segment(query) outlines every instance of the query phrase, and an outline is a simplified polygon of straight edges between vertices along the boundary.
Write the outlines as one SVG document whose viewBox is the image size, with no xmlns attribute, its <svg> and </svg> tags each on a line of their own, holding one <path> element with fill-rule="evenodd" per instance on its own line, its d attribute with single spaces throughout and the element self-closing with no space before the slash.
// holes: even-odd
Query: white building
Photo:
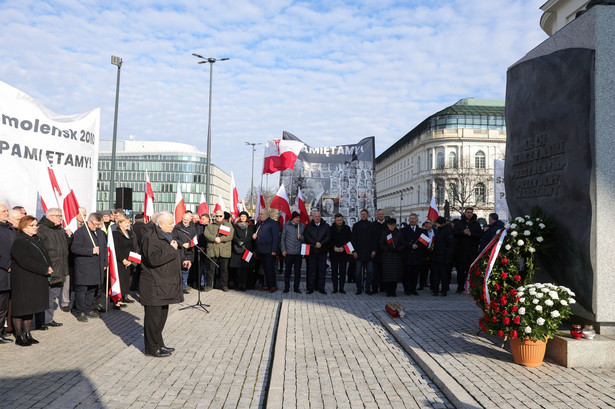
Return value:
<svg viewBox="0 0 615 409">
<path fill-rule="evenodd" d="M 196 211 L 200 202 L 201 193 L 205 193 L 207 155 L 194 146 L 175 142 L 129 141 L 117 141 L 116 156 L 115 188 L 123 187 L 132 188 L 133 211 L 142 212 L 145 192 L 145 171 L 147 170 L 155 197 L 154 211 L 173 211 L 177 189 L 179 185 L 187 210 Z M 109 208 L 109 194 L 112 140 L 101 140 L 98 163 L 97 210 Z M 228 207 L 230 176 L 215 165 L 211 164 L 210 196 L 208 201 L 211 212 L 220 194 Z"/>
<path fill-rule="evenodd" d="M 550 36 L 552 35 L 568 23 L 575 19 L 576 13 L 584 9 L 590 1 L 588 0 L 549 0 L 539 8 L 544 12 L 541 18 L 540 23 L 541 28 Z"/>
<path fill-rule="evenodd" d="M 435 197 L 441 214 L 444 215 L 447 202 L 451 218 L 459 217 L 462 207 L 473 206 L 479 217 L 487 217 L 494 207 L 493 165 L 495 159 L 503 160 L 505 156 L 506 133 L 504 101 L 466 98 L 436 113 L 427 118 L 376 158 L 376 187 L 378 207 L 384 209 L 386 214 L 395 217 L 400 221 L 407 221 L 408 215 L 413 212 L 418 214 L 421 221 L 426 218 L 431 198 Z"/>
</svg>

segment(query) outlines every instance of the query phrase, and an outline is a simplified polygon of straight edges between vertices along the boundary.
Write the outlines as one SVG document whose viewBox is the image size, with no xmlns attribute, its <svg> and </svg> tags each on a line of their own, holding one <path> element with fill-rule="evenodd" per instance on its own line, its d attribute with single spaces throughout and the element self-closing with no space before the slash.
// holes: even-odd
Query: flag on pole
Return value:
<svg viewBox="0 0 615 409">
<path fill-rule="evenodd" d="M 354 252 L 354 248 L 351 242 L 349 242 L 343 246 L 347 254 L 350 254 Z"/>
<path fill-rule="evenodd" d="M 435 222 L 436 220 L 440 215 L 434 196 L 433 198 L 432 196 L 430 206 L 428 212 L 427 218 Z"/>
<path fill-rule="evenodd" d="M 147 223 L 152 215 L 154 214 L 154 208 L 153 204 L 155 200 L 154 199 L 154 195 L 152 187 L 147 170 L 145 172 L 145 177 L 146 181 L 145 186 L 145 190 L 144 213 L 144 221 Z"/>
<path fill-rule="evenodd" d="M 278 190 L 269 207 L 279 210 L 281 214 L 284 218 L 284 222 L 290 221 L 291 212 L 288 197 L 283 183 Z"/>
<path fill-rule="evenodd" d="M 220 225 L 219 228 L 219 233 L 225 236 L 228 236 L 230 233 L 231 228 L 228 226 L 224 225 Z"/>
<path fill-rule="evenodd" d="M 431 238 L 427 235 L 423 233 L 419 238 L 418 241 L 427 247 L 429 247 L 429 245 L 431 242 Z"/>
<path fill-rule="evenodd" d="M 298 186 L 298 191 L 297 195 L 296 204 L 297 210 L 300 214 L 300 222 L 306 226 L 309 222 L 309 217 L 302 195 L 301 190 Z"/>
<path fill-rule="evenodd" d="M 108 264 L 109 266 L 109 281 L 110 285 L 109 290 L 109 295 L 113 302 L 116 303 L 122 299 L 122 295 L 120 285 L 118 272 L 118 268 L 114 243 L 113 234 L 111 230 L 107 237 Z"/>
<path fill-rule="evenodd" d="M 230 189 L 229 193 L 230 193 L 229 201 L 231 208 L 230 213 L 233 219 L 237 218 L 239 213 L 238 209 L 239 201 L 238 193 L 235 181 L 233 172 L 231 170 L 231 182 Z"/>
<path fill-rule="evenodd" d="M 47 168 L 51 184 L 58 207 L 60 207 L 59 198 L 62 197 L 62 193 L 54 172 L 50 165 L 49 164 Z"/>
<path fill-rule="evenodd" d="M 201 192 L 200 201 L 200 203 L 197 212 L 199 215 L 200 216 L 204 214 L 210 215 L 209 214 L 209 210 L 208 205 L 203 192 Z"/>
<path fill-rule="evenodd" d="M 141 264 L 142 259 L 140 254 L 130 251 L 129 253 L 128 260 L 137 264 Z"/>
<path fill-rule="evenodd" d="M 252 252 L 246 249 L 243 254 L 242 257 L 243 260 L 247 262 L 250 262 L 251 258 L 252 258 L 253 254 Z"/>
<path fill-rule="evenodd" d="M 190 243 L 190 247 L 193 247 L 198 245 L 198 237 L 196 234 L 191 241 Z"/>
<path fill-rule="evenodd" d="M 218 210 L 225 211 L 226 211 L 221 195 L 218 195 L 218 200 L 214 208 L 214 211 L 212 212 L 216 213 Z"/>
<path fill-rule="evenodd" d="M 310 245 L 308 244 L 302 244 L 301 247 L 301 255 L 306 256 L 308 256 L 310 252 Z"/>
<path fill-rule="evenodd" d="M 77 216 L 79 213 L 79 205 L 76 196 L 74 192 L 70 187 L 67 179 L 65 178 L 66 187 L 65 191 L 66 195 L 62 199 L 62 207 L 64 215 L 63 221 L 65 230 L 67 228 L 74 232 L 78 229 L 78 223 Z"/>
<path fill-rule="evenodd" d="M 263 209 L 267 207 L 266 206 L 262 193 L 262 186 L 259 186 L 259 194 L 257 202 L 255 218 L 256 220 L 259 216 L 262 208 Z"/>
<path fill-rule="evenodd" d="M 181 222 L 184 215 L 186 211 L 185 202 L 184 202 L 180 188 L 180 184 L 178 182 L 175 201 L 174 214 L 175 224 L 179 224 Z"/>
<path fill-rule="evenodd" d="M 300 152 L 305 145 L 301 142 L 297 141 L 274 139 L 276 140 L 266 142 L 264 152 L 264 165 L 263 174 L 269 174 L 288 169 L 293 169 L 296 161 Z"/>
</svg>

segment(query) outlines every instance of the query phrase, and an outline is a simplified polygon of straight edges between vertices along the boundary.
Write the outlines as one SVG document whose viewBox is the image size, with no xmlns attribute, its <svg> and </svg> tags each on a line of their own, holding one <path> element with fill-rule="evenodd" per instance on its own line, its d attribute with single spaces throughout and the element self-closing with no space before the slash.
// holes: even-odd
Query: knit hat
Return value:
<svg viewBox="0 0 615 409">
<path fill-rule="evenodd" d="M 296 212 L 298 211 L 293 211 L 291 215 L 291 220 L 297 217 L 300 217 L 300 213 Z"/>
</svg>

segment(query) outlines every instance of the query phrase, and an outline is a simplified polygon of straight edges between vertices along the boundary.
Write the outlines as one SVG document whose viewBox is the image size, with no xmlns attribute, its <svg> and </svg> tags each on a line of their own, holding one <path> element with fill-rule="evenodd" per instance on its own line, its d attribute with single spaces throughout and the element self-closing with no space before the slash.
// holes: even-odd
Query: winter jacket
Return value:
<svg viewBox="0 0 615 409">
<path fill-rule="evenodd" d="M 11 223 L 7 222 L 0 222 L 0 292 L 10 290 L 10 276 L 8 271 L 11 265 L 11 258 L 10 254 L 12 245 L 16 238 L 16 232 Z"/>
<path fill-rule="evenodd" d="M 108 266 L 107 245 L 107 241 L 106 236 L 103 230 L 97 229 L 94 233 L 90 230 L 88 235 L 89 228 L 86 224 L 78 229 L 74 234 L 71 246 L 71 250 L 74 255 L 74 276 L 76 285 L 99 285 L 104 283 L 104 268 Z M 93 254 L 93 247 L 92 238 L 99 248 L 99 254 Z"/>
<path fill-rule="evenodd" d="M 468 222 L 462 215 L 462 218 L 454 223 L 454 228 L 452 232 L 456 241 L 456 245 L 455 254 L 458 261 L 472 262 L 477 257 L 480 239 L 483 234 L 483 231 L 475 213 L 472 217 Z M 470 231 L 471 235 L 469 236 L 463 233 L 467 227 Z"/>
<path fill-rule="evenodd" d="M 242 258 L 245 250 L 249 250 L 250 252 L 254 252 L 254 241 L 252 237 L 255 231 L 254 225 L 246 223 L 247 224 L 239 223 L 235 223 L 234 232 L 232 243 L 232 252 L 230 264 L 231 268 L 250 268 L 254 266 L 255 262 L 255 257 L 252 257 L 248 263 Z"/>
<path fill-rule="evenodd" d="M 305 226 L 301 223 L 297 225 L 290 220 L 284 224 L 281 236 L 281 252 L 287 251 L 286 252 L 291 255 L 297 255 L 301 254 L 301 247 L 305 240 L 304 237 L 305 230 Z M 296 237 L 299 231 L 300 238 Z"/>
<path fill-rule="evenodd" d="M 444 263 L 448 265 L 452 263 L 455 249 L 455 243 L 450 224 L 447 223 L 435 229 L 435 233 L 433 239 L 433 249 L 431 255 L 431 259 L 432 263 Z"/>
<path fill-rule="evenodd" d="M 351 240 L 354 248 L 354 252 L 358 255 L 358 261 L 365 262 L 372 260 L 371 253 L 377 250 L 379 236 L 377 235 L 374 224 L 366 220 L 360 220 L 354 224 L 352 229 Z"/>
<path fill-rule="evenodd" d="M 167 238 L 159 227 L 152 225 L 150 229 L 143 229 L 142 250 L 142 267 L 139 284 L 140 299 L 141 304 L 145 306 L 165 306 L 171 304 L 183 302 L 181 267 L 180 251 L 173 248 Z"/>
<path fill-rule="evenodd" d="M 415 225 L 415 230 L 413 231 L 411 226 L 409 225 L 401 229 L 401 232 L 404 238 L 406 244 L 405 261 L 407 265 L 414 266 L 423 265 L 423 259 L 425 256 L 427 247 L 418 240 L 422 234 L 427 234 L 425 230 Z M 418 248 L 414 249 L 412 248 L 413 244 L 416 244 Z"/>
<path fill-rule="evenodd" d="M 310 255 L 318 255 L 327 253 L 330 240 L 330 236 L 329 225 L 322 219 L 317 227 L 316 223 L 312 220 L 306 227 L 304 232 L 305 242 L 311 245 L 310 250 Z M 320 243 L 322 247 L 318 248 L 315 247 L 316 243 Z"/>
<path fill-rule="evenodd" d="M 44 216 L 39 220 L 38 236 L 42 241 L 49 254 L 51 260 L 53 271 L 51 278 L 50 284 L 64 283 L 66 277 L 69 273 L 69 251 L 72 240 L 66 233 L 61 224 L 56 225 Z"/>
<path fill-rule="evenodd" d="M 172 232 L 172 236 L 177 242 L 180 250 L 180 254 L 182 261 L 187 260 L 194 264 L 196 249 L 193 247 L 184 248 L 184 243 L 190 243 L 193 239 L 193 238 L 199 234 L 197 227 L 191 222 L 190 222 L 188 226 L 184 226 L 182 222 L 179 222 L 174 228 Z"/>
<path fill-rule="evenodd" d="M 386 230 L 381 233 L 379 241 L 379 246 L 382 256 L 382 281 L 387 282 L 396 282 L 400 280 L 402 275 L 403 262 L 403 258 L 406 248 L 406 244 L 402 233 L 396 228 L 392 231 L 387 228 Z M 389 243 L 388 238 L 390 235 L 393 241 Z"/>
<path fill-rule="evenodd" d="M 14 317 L 24 316 L 43 311 L 49 308 L 49 279 L 48 270 L 51 266 L 51 262 L 48 254 L 42 242 L 36 235 L 30 236 L 24 233 L 20 233 L 13 243 L 11 250 L 11 277 L 12 291 L 11 312 Z"/>
<path fill-rule="evenodd" d="M 491 224 L 487 230 L 483 234 L 480 240 L 479 253 L 484 249 L 495 236 L 499 230 L 504 228 L 504 222 L 500 220 L 496 220 Z"/>
<path fill-rule="evenodd" d="M 339 230 L 335 224 L 329 227 L 330 232 L 329 251 L 329 259 L 335 259 L 342 260 L 348 257 L 346 251 L 342 252 L 335 252 L 334 247 L 342 248 L 349 242 L 351 242 L 352 235 L 350 227 L 345 224 L 345 221 Z"/>
<path fill-rule="evenodd" d="M 277 253 L 279 245 L 280 234 L 279 231 L 279 224 L 271 218 L 268 218 L 264 221 L 259 221 L 256 226 L 257 233 L 256 244 L 256 252 L 260 254 L 266 254 Z"/>
<path fill-rule="evenodd" d="M 219 233 L 219 225 L 215 222 L 207 225 L 204 232 L 204 235 L 207 242 L 207 248 L 206 253 L 209 258 L 231 258 L 232 251 L 231 250 L 234 233 L 234 228 L 229 222 L 223 221 L 222 225 L 230 228 L 230 233 L 226 235 Z M 220 243 L 215 243 L 216 236 L 220 238 Z"/>
</svg>

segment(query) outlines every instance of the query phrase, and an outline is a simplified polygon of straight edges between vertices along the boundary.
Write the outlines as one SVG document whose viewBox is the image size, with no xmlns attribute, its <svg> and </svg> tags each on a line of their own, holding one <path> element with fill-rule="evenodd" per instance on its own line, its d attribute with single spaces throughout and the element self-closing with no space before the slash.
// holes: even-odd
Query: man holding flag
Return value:
<svg viewBox="0 0 615 409">
<path fill-rule="evenodd" d="M 258 222 L 256 226 L 256 231 L 252 237 L 256 242 L 256 250 L 261 260 L 265 277 L 264 278 L 264 285 L 262 291 L 277 292 L 277 283 L 275 269 L 275 258 L 277 254 L 280 236 L 278 223 L 271 218 L 269 212 L 266 208 L 261 208 Z M 273 215 L 277 216 L 277 211 L 272 211 Z"/>
<path fill-rule="evenodd" d="M 410 213 L 408 220 L 408 225 L 401 230 L 407 249 L 405 256 L 402 281 L 404 289 L 405 295 L 419 295 L 417 291 L 417 284 L 420 271 L 423 264 L 423 260 L 427 246 L 419 240 L 425 232 L 422 228 L 418 227 L 418 215 L 415 213 Z"/>
<path fill-rule="evenodd" d="M 224 221 L 224 213 L 221 209 L 214 212 L 215 222 L 207 225 L 204 231 L 204 236 L 207 242 L 207 248 L 206 253 L 209 258 L 205 291 L 211 291 L 214 286 L 214 281 L 216 268 L 219 267 L 220 281 L 221 290 L 225 292 L 229 291 L 228 284 L 228 267 L 232 252 L 232 241 L 234 234 L 234 229 L 230 222 Z"/>
<path fill-rule="evenodd" d="M 293 290 L 297 293 L 301 293 L 300 287 L 302 258 L 301 255 L 301 246 L 304 240 L 303 235 L 305 226 L 300 221 L 300 213 L 294 211 L 291 215 L 291 220 L 284 224 L 280 241 L 282 254 L 285 258 L 285 284 L 284 293 L 288 293 L 290 289 L 290 280 L 294 268 L 294 285 Z"/>
<path fill-rule="evenodd" d="M 199 234 L 198 229 L 192 221 L 193 212 L 187 210 L 182 217 L 181 222 L 175 225 L 172 233 L 173 239 L 177 241 L 180 246 L 180 253 L 182 256 L 182 266 L 181 270 L 182 278 L 182 290 L 184 294 L 188 294 L 187 285 L 190 268 L 194 264 L 196 252 L 192 243 Z"/>
</svg>

